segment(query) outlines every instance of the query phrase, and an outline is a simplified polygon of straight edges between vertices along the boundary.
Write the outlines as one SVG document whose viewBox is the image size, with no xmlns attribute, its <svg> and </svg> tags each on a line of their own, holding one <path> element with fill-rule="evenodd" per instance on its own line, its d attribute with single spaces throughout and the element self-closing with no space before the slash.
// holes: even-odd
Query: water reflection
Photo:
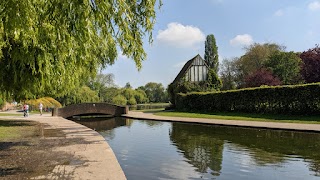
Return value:
<svg viewBox="0 0 320 180">
<path fill-rule="evenodd" d="M 210 179 L 214 178 L 235 179 L 267 179 L 277 178 L 288 179 L 292 178 L 297 179 L 304 177 L 315 178 L 315 176 L 320 176 L 320 133 L 307 133 L 286 131 L 218 126 L 203 125 L 154 121 L 149 121 L 135 120 L 120 118 L 111 118 L 105 121 L 90 119 L 84 120 L 78 122 L 98 131 L 105 137 L 114 151 L 128 179 Z"/>
<path fill-rule="evenodd" d="M 88 117 L 86 118 L 81 118 L 81 120 L 71 119 L 74 121 L 85 126 L 97 131 L 104 130 L 110 130 L 120 126 L 130 126 L 132 122 L 130 119 L 127 119 L 118 117 L 106 118 L 102 118 Z"/>
<path fill-rule="evenodd" d="M 316 133 L 307 133 L 287 131 L 260 129 L 219 126 L 194 125 L 179 123 L 173 123 L 170 138 L 184 153 L 185 157 L 190 158 L 190 163 L 197 167 L 200 172 L 205 172 L 208 167 L 216 173 L 215 175 L 219 174 L 221 168 L 223 147 L 225 142 L 233 145 L 228 148 L 235 151 L 248 151 L 256 166 L 280 165 L 286 162 L 290 158 L 301 158 L 310 163 L 309 169 L 315 172 L 315 175 L 320 176 L 320 134 Z"/>
<path fill-rule="evenodd" d="M 219 175 L 222 167 L 223 146 L 224 144 L 223 140 L 216 138 L 212 136 L 212 131 L 207 129 L 201 130 L 200 131 L 199 126 L 192 126 L 184 124 L 178 123 L 173 123 L 172 127 L 172 131 L 170 135 L 171 140 L 177 147 L 179 149 L 183 152 L 184 156 L 189 160 L 188 162 L 197 168 L 196 170 L 202 173 L 207 173 L 210 169 L 212 175 L 217 176 Z"/>
</svg>

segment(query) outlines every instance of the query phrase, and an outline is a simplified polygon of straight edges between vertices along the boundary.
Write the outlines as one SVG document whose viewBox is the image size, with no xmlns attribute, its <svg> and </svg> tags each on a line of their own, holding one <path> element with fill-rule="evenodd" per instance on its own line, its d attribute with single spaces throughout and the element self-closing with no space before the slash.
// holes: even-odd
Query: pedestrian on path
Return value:
<svg viewBox="0 0 320 180">
<path fill-rule="evenodd" d="M 42 115 L 43 104 L 40 102 L 39 107 L 40 115 Z"/>
<path fill-rule="evenodd" d="M 29 105 L 28 104 L 24 104 L 23 108 L 24 112 L 24 117 L 28 117 L 29 115 Z"/>
</svg>

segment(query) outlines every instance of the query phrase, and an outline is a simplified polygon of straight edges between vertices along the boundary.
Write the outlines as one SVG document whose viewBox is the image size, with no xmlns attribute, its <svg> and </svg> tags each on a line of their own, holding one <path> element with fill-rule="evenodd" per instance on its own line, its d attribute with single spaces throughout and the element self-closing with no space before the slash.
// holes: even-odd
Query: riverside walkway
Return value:
<svg viewBox="0 0 320 180">
<path fill-rule="evenodd" d="M 55 174 L 68 174 L 68 178 L 73 179 L 91 179 L 104 180 L 108 179 L 113 180 L 122 180 L 126 179 L 125 175 L 120 166 L 112 150 L 108 144 L 102 136 L 98 133 L 84 126 L 63 118 L 61 117 L 52 117 L 51 114 L 45 114 L 41 117 L 39 114 L 31 115 L 26 118 L 22 117 L 22 112 L 21 116 L 1 116 L 0 119 L 27 120 L 36 121 L 42 123 L 40 124 L 45 124 L 45 129 L 54 129 L 61 130 L 65 134 L 65 138 L 70 140 L 72 142 L 74 139 L 81 138 L 84 143 L 70 143 L 72 145 L 58 147 L 53 150 L 65 152 L 69 154 L 72 154 L 76 161 L 83 162 L 80 164 L 58 165 L 54 168 L 53 172 L 48 175 L 44 176 L 36 177 L 33 179 L 59 179 Z"/>
<path fill-rule="evenodd" d="M 167 121 L 178 122 L 190 123 L 209 124 L 215 125 L 234 126 L 242 127 L 261 128 L 272 129 L 287 130 L 302 131 L 311 132 L 319 132 L 320 134 L 320 124 L 310 124 L 292 123 L 272 122 L 252 121 L 230 120 L 209 119 L 201 118 L 195 118 L 177 117 L 157 116 L 151 113 L 136 112 L 130 111 L 128 112 L 130 113 L 123 115 L 123 117 L 134 118 L 134 119 L 147 120 Z"/>
</svg>

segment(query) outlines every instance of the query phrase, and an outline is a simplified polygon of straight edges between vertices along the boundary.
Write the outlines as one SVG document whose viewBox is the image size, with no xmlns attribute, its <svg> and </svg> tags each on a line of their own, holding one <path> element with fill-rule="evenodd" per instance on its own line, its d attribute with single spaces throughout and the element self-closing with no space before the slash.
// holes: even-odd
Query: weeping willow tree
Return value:
<svg viewBox="0 0 320 180">
<path fill-rule="evenodd" d="M 50 97 L 43 97 L 43 98 L 28 100 L 24 102 L 29 105 L 30 105 L 32 110 L 38 110 L 39 104 L 42 103 L 43 105 L 43 107 L 48 108 L 52 108 L 57 107 L 59 108 L 63 106 L 59 102 L 54 99 Z"/>
<path fill-rule="evenodd" d="M 12 94 L 18 99 L 34 98 L 38 96 L 52 95 L 57 96 L 65 94 L 71 89 L 80 85 L 83 81 L 96 74 L 97 69 L 112 65 L 117 57 L 117 49 L 119 48 L 123 54 L 133 59 L 138 69 L 141 69 L 141 62 L 146 59 L 146 54 L 143 48 L 143 40 L 144 36 L 149 36 L 149 44 L 152 40 L 152 30 L 155 23 L 157 0 L 135 0 L 131 1 L 125 0 L 57 0 L 6 0 L 0 2 L 0 90 L 12 95 Z M 157 4 L 161 7 L 161 0 Z"/>
</svg>

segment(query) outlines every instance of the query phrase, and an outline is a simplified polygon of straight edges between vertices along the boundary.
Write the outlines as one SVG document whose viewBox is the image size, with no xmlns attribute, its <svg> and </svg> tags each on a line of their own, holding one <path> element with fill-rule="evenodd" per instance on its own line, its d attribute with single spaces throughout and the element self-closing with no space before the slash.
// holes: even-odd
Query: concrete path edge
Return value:
<svg viewBox="0 0 320 180">
<path fill-rule="evenodd" d="M 201 118 L 194 118 L 178 117 L 158 116 L 151 113 L 145 113 L 141 112 L 129 111 L 129 113 L 124 115 L 122 117 L 144 120 L 169 121 L 172 122 L 193 123 L 202 124 L 216 125 L 225 126 L 236 126 L 238 127 L 257 128 L 269 129 L 282 130 L 301 131 L 306 132 L 315 132 L 320 133 L 320 124 L 312 124 L 290 123 L 275 122 L 259 121 L 252 121 L 230 120 L 209 119 Z"/>
</svg>

